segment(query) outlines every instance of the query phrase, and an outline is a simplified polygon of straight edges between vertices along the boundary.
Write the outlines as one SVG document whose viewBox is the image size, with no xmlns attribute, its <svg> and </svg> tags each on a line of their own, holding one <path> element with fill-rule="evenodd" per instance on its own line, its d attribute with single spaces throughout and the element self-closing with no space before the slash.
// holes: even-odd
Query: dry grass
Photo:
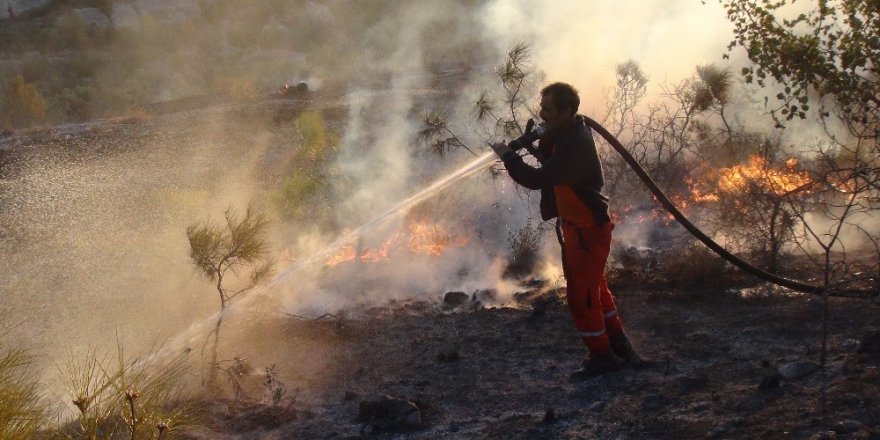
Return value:
<svg viewBox="0 0 880 440">
<path fill-rule="evenodd" d="M 32 356 L 25 350 L 9 348 L 0 344 L 0 391 L 0 438 L 7 440 L 32 439 L 43 424 L 45 410 L 41 397 L 41 389 L 32 369 Z"/>
<path fill-rule="evenodd" d="M 143 356 L 130 358 L 126 356 L 120 342 L 116 360 L 110 360 L 98 355 L 95 349 L 90 350 L 82 357 L 69 355 L 66 364 L 58 368 L 64 379 L 71 400 L 77 410 L 75 419 L 57 432 L 58 437 L 70 439 L 171 439 L 196 425 L 197 420 L 195 408 L 188 404 L 185 383 L 188 361 L 187 353 L 168 359 L 158 347 Z"/>
</svg>

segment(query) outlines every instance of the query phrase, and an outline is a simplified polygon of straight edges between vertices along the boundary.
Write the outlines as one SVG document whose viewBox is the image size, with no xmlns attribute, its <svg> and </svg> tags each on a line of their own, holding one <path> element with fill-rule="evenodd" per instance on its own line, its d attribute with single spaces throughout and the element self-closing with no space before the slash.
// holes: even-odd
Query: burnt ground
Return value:
<svg viewBox="0 0 880 440">
<path fill-rule="evenodd" d="M 305 438 L 503 438 L 635 438 L 658 439 L 719 438 L 880 438 L 880 353 L 858 353 L 866 333 L 880 326 L 877 300 L 831 298 L 827 367 L 815 372 L 808 363 L 820 360 L 822 303 L 820 298 L 757 295 L 746 299 L 734 292 L 718 292 L 709 288 L 685 294 L 622 287 L 616 294 L 633 343 L 654 365 L 628 369 L 578 383 L 569 383 L 569 373 L 579 367 L 584 351 L 576 335 L 560 289 L 531 291 L 518 307 L 474 308 L 470 302 L 450 311 L 439 301 L 388 304 L 345 317 L 328 316 L 315 320 L 287 316 L 280 324 L 255 329 L 253 334 L 289 350 L 291 361 L 277 367 L 283 380 L 300 392 L 288 411 L 224 400 L 208 404 L 214 431 L 195 436 L 270 439 Z M 420 410 L 412 424 L 396 423 L 380 412 L 364 413 L 360 407 L 385 395 L 410 402 Z M 800 362 L 805 366 L 802 377 L 778 380 L 778 368 Z M 823 383 L 827 385 L 825 423 L 821 420 L 820 401 Z M 318 367 L 305 365 L 317 358 L 323 359 Z"/>
</svg>

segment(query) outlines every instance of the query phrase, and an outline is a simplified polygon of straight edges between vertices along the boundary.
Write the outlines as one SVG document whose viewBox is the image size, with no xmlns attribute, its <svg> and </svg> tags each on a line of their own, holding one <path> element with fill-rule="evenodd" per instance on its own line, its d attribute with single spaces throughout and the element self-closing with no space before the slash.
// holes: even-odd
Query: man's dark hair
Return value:
<svg viewBox="0 0 880 440">
<path fill-rule="evenodd" d="M 580 102 L 577 90 L 569 84 L 560 82 L 556 82 L 545 87 L 541 91 L 541 97 L 548 96 L 548 95 L 553 97 L 553 102 L 557 110 L 561 110 L 564 108 L 571 108 L 576 115 Z"/>
</svg>

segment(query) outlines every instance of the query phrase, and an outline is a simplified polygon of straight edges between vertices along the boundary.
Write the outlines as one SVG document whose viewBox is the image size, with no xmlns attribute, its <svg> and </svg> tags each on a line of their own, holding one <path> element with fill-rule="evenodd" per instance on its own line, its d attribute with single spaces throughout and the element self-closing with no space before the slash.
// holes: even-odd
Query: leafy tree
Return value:
<svg viewBox="0 0 880 440">
<path fill-rule="evenodd" d="M 785 87 L 776 97 L 779 105 L 772 110 L 774 117 L 790 120 L 796 117 L 804 119 L 809 108 L 810 94 L 814 93 L 833 102 L 833 109 L 849 126 L 854 135 L 876 139 L 880 133 L 880 82 L 878 78 L 880 65 L 880 10 L 876 0 L 817 0 L 814 8 L 791 19 L 779 18 L 795 0 L 721 0 L 734 27 L 735 37 L 728 49 L 743 46 L 754 66 L 744 67 L 742 72 L 746 80 L 764 86 L 769 77 Z"/>
<path fill-rule="evenodd" d="M 532 106 L 538 93 L 538 85 L 543 79 L 541 74 L 534 65 L 530 45 L 524 42 L 520 42 L 509 49 L 503 62 L 495 68 L 495 74 L 500 83 L 500 89 L 498 93 L 483 91 L 474 102 L 474 110 L 476 122 L 481 125 L 476 129 L 484 139 L 514 139 L 522 135 L 525 129 L 526 119 L 536 117 L 537 112 Z M 419 137 L 434 152 L 440 155 L 462 148 L 476 156 L 476 150 L 467 144 L 456 132 L 451 121 L 439 111 L 426 112 L 423 121 L 423 128 L 419 132 Z"/>
<path fill-rule="evenodd" d="M 616 86 L 606 95 L 606 113 L 603 120 L 613 131 L 614 137 L 620 137 L 625 131 L 628 125 L 636 118 L 635 112 L 637 105 L 646 97 L 648 78 L 636 61 L 630 60 L 617 65 L 615 69 L 616 77 Z"/>
<path fill-rule="evenodd" d="M 230 207 L 225 212 L 225 225 L 219 225 L 209 221 L 198 222 L 187 226 L 187 235 L 190 245 L 190 258 L 201 274 L 210 281 L 214 282 L 220 301 L 220 313 L 212 333 L 213 339 L 212 361 L 209 371 L 208 386 L 215 386 L 217 373 L 219 332 L 223 321 L 223 313 L 229 305 L 231 300 L 251 290 L 271 278 L 273 262 L 266 259 L 268 244 L 264 237 L 269 221 L 252 206 L 248 206 L 243 218 Z M 229 278 L 237 278 L 237 269 L 249 268 L 250 272 L 246 283 L 236 288 L 229 287 Z"/>
</svg>

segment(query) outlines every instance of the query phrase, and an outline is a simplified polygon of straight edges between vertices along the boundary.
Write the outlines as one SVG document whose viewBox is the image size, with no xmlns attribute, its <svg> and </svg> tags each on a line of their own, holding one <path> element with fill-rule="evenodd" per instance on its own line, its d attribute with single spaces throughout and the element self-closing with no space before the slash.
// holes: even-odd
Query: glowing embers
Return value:
<svg viewBox="0 0 880 440">
<path fill-rule="evenodd" d="M 439 256 L 451 248 L 459 248 L 467 245 L 468 241 L 467 237 L 450 232 L 441 225 L 431 223 L 427 221 L 413 221 L 407 227 L 405 232 L 401 231 L 395 233 L 378 247 L 365 247 L 360 245 L 350 244 L 341 248 L 339 253 L 325 262 L 327 266 L 335 266 L 339 264 L 348 262 L 373 263 L 385 262 L 390 260 L 389 254 L 395 255 L 405 251 L 412 255 Z"/>
</svg>

